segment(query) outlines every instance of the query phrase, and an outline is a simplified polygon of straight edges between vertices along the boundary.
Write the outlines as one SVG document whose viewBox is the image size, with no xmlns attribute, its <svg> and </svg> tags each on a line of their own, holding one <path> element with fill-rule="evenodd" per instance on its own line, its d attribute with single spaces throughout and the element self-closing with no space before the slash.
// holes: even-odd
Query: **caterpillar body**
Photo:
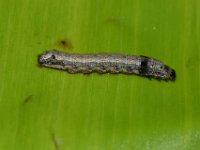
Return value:
<svg viewBox="0 0 200 150">
<path fill-rule="evenodd" d="M 176 75 L 175 70 L 166 65 L 162 62 L 154 58 L 149 57 L 145 56 L 140 56 L 123 54 L 115 53 L 101 53 L 87 54 L 71 53 L 67 53 L 55 50 L 49 50 L 39 55 L 38 59 L 38 63 L 42 66 L 59 69 L 64 70 L 65 70 L 70 73 L 80 73 L 89 74 L 93 72 L 101 73 L 115 73 L 134 74 L 147 77 L 165 80 L 175 80 Z"/>
</svg>

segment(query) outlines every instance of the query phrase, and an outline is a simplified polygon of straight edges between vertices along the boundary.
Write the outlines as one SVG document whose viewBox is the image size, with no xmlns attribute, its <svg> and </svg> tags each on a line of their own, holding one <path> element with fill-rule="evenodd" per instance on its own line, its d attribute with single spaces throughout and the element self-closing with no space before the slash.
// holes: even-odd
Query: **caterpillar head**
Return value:
<svg viewBox="0 0 200 150">
<path fill-rule="evenodd" d="M 54 50 L 49 50 L 51 51 L 47 51 L 42 54 L 38 56 L 38 63 L 42 66 L 53 65 L 57 65 L 55 64 L 59 63 L 62 58 L 61 57 L 59 53 L 58 55 L 58 51 Z"/>
</svg>

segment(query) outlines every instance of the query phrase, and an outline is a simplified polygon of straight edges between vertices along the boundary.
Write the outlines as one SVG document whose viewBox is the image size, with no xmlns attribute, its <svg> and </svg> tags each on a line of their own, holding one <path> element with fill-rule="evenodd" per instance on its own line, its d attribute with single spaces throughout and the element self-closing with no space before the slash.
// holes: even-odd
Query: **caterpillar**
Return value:
<svg viewBox="0 0 200 150">
<path fill-rule="evenodd" d="M 165 80 L 175 80 L 176 76 L 175 70 L 166 65 L 162 62 L 154 58 L 143 56 L 131 55 L 115 53 L 101 53 L 87 54 L 71 53 L 67 53 L 56 50 L 48 50 L 38 56 L 38 62 L 41 66 L 58 69 L 65 70 L 70 73 L 80 73 L 89 74 L 93 72 L 100 73 L 100 74 L 105 73 L 115 73 L 134 74 L 146 77 Z"/>
</svg>

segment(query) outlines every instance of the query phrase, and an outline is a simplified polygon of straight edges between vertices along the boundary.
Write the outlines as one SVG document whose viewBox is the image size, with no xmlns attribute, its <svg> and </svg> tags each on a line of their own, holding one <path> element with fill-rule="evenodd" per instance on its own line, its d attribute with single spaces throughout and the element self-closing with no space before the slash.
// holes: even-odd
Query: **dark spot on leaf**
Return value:
<svg viewBox="0 0 200 150">
<path fill-rule="evenodd" d="M 107 23 L 116 24 L 120 25 L 121 23 L 122 18 L 121 17 L 113 16 L 109 16 L 111 17 L 106 18 L 105 22 Z"/>
<path fill-rule="evenodd" d="M 33 95 L 30 95 L 28 96 L 24 99 L 23 104 L 25 104 L 29 102 L 31 101 L 29 100 L 31 100 Z"/>
<path fill-rule="evenodd" d="M 62 40 L 61 39 L 61 44 L 66 45 L 66 41 Z"/>
<path fill-rule="evenodd" d="M 57 41 L 56 44 L 59 48 L 65 49 L 69 49 L 69 50 L 73 49 L 73 45 L 71 41 L 72 40 L 66 39 L 61 39 Z"/>
</svg>

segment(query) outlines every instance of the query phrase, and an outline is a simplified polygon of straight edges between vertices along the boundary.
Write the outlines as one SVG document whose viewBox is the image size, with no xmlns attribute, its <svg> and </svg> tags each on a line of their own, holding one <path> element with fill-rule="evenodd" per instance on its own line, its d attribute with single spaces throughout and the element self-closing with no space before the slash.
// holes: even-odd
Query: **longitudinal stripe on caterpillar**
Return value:
<svg viewBox="0 0 200 150">
<path fill-rule="evenodd" d="M 112 53 L 102 53 L 86 54 L 70 53 L 66 53 L 55 50 L 49 50 L 39 55 L 38 60 L 39 64 L 42 66 L 59 69 L 64 70 L 65 70 L 70 73 L 81 73 L 88 74 L 93 72 L 102 73 L 117 73 L 134 74 L 147 77 L 166 80 L 175 80 L 176 74 L 175 75 L 175 70 L 166 65 L 162 62 L 156 59 L 150 57 L 142 56 L 131 55 Z"/>
</svg>

